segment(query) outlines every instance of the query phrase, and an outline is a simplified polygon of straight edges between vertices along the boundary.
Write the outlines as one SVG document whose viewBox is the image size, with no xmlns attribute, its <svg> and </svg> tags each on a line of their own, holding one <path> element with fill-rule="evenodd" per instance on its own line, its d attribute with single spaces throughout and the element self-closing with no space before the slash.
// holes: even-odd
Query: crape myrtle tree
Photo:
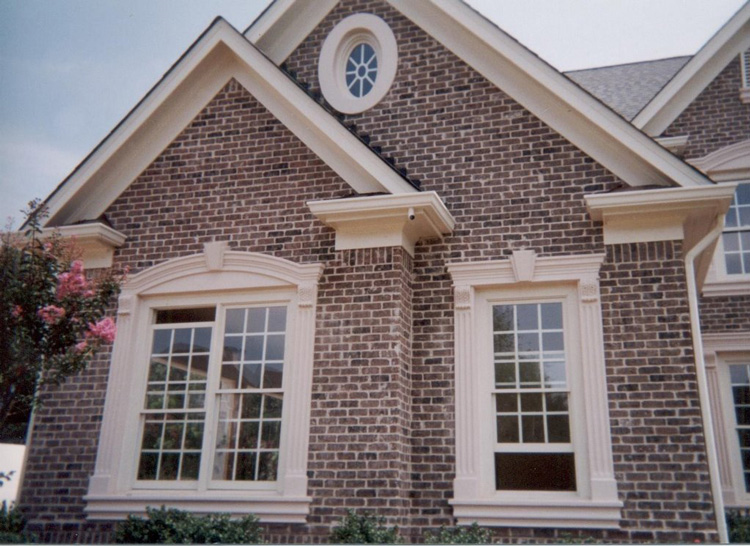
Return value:
<svg viewBox="0 0 750 546">
<path fill-rule="evenodd" d="M 6 231 L 0 243 L 0 442 L 23 442 L 30 413 L 33 408 L 43 402 L 42 386 L 59 384 L 69 377 L 82 371 L 100 347 L 113 341 L 115 336 L 115 322 L 105 314 L 119 292 L 124 275 L 108 271 L 91 278 L 86 277 L 75 241 L 65 240 L 57 234 L 43 237 L 40 223 L 45 213 L 36 201 L 31 201 L 22 233 Z"/>
</svg>

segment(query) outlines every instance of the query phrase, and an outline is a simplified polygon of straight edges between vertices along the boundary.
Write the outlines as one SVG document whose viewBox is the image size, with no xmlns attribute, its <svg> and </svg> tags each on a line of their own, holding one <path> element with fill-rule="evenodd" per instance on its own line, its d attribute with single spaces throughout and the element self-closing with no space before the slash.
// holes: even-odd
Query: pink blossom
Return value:
<svg viewBox="0 0 750 546">
<path fill-rule="evenodd" d="M 85 351 L 88 347 L 88 342 L 84 340 L 76 344 L 74 348 L 77 353 L 81 353 Z"/>
<path fill-rule="evenodd" d="M 58 276 L 57 298 L 62 299 L 69 295 L 77 295 L 84 294 L 90 288 L 83 272 L 83 264 L 79 259 L 72 263 L 70 271 L 62 273 Z"/>
<path fill-rule="evenodd" d="M 47 305 L 38 311 L 37 314 L 43 321 L 49 325 L 53 325 L 57 323 L 63 316 L 64 318 L 66 312 L 65 309 L 54 305 Z"/>
<path fill-rule="evenodd" d="M 19 305 L 15 305 L 12 311 L 12 314 L 14 318 L 18 318 L 22 315 L 23 311 L 22 307 Z"/>
<path fill-rule="evenodd" d="M 111 318 L 107 317 L 96 323 L 89 323 L 86 335 L 87 338 L 93 338 L 107 343 L 111 343 L 114 341 L 116 334 L 116 326 L 114 322 Z"/>
</svg>

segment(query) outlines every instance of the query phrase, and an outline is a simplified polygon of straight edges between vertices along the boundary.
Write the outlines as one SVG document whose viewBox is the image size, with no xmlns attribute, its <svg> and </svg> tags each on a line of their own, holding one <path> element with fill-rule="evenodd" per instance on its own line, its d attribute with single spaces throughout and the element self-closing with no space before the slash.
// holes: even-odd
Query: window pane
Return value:
<svg viewBox="0 0 750 546">
<path fill-rule="evenodd" d="M 543 410 L 542 399 L 542 393 L 528 393 L 526 394 L 521 394 L 521 410 L 524 412 L 540 412 Z"/>
<path fill-rule="evenodd" d="M 258 479 L 260 480 L 271 481 L 276 480 L 277 475 L 278 457 L 278 451 L 274 451 L 272 452 L 264 452 L 260 454 L 259 460 Z"/>
<path fill-rule="evenodd" d="M 501 384 L 515 386 L 516 382 L 516 377 L 515 372 L 516 368 L 514 363 L 502 362 L 498 363 L 495 363 L 495 380 L 499 389 Z"/>
<path fill-rule="evenodd" d="M 494 334 L 494 352 L 499 353 L 515 353 L 515 343 L 513 334 Z"/>
<path fill-rule="evenodd" d="M 570 434 L 569 417 L 566 415 L 547 415 L 548 442 L 553 443 L 570 443 Z"/>
<path fill-rule="evenodd" d="M 495 453 L 496 481 L 496 490 L 503 490 L 568 491 L 576 491 L 576 483 L 574 457 L 573 453 Z"/>
<path fill-rule="evenodd" d="M 525 443 L 545 443 L 544 426 L 544 421 L 542 416 L 538 415 L 522 415 L 522 441 Z"/>
<path fill-rule="evenodd" d="M 190 353 L 192 333 L 193 329 L 187 328 L 174 329 L 174 333 L 172 349 L 172 353 Z"/>
<path fill-rule="evenodd" d="M 170 352 L 172 329 L 165 330 L 155 330 L 154 335 L 152 347 L 152 354 L 166 354 Z"/>
<path fill-rule="evenodd" d="M 549 303 L 547 304 L 541 304 L 542 329 L 547 330 L 560 330 L 563 328 L 562 317 L 562 304 L 558 303 Z"/>
<path fill-rule="evenodd" d="M 518 443 L 519 439 L 518 420 L 518 416 L 497 416 L 497 433 L 498 443 Z"/>
<path fill-rule="evenodd" d="M 261 361 L 263 358 L 263 353 L 264 337 L 260 335 L 245 336 L 245 344 L 244 361 Z"/>
<path fill-rule="evenodd" d="M 562 332 L 544 332 L 542 336 L 542 341 L 543 345 L 542 350 L 546 352 L 553 351 L 561 351 L 564 349 L 563 334 Z"/>
<path fill-rule="evenodd" d="M 511 332 L 514 330 L 513 325 L 513 306 L 507 305 L 497 305 L 493 307 L 493 330 L 496 332 Z"/>
<path fill-rule="evenodd" d="M 242 333 L 244 330 L 244 325 L 245 313 L 244 309 L 231 309 L 226 311 L 225 333 L 232 334 Z"/>
<path fill-rule="evenodd" d="M 500 394 L 496 396 L 496 412 L 503 413 L 518 412 L 518 406 L 517 402 L 518 394 Z"/>
<path fill-rule="evenodd" d="M 521 386 L 532 387 L 537 387 L 541 386 L 541 380 L 539 366 L 539 362 L 523 362 L 519 362 L 519 374 Z"/>
<path fill-rule="evenodd" d="M 517 320 L 517 330 L 538 330 L 538 305 L 534 304 L 522 304 L 516 306 Z"/>
<path fill-rule="evenodd" d="M 260 388 L 261 384 L 260 380 L 262 371 L 262 365 L 258 364 L 247 364 L 243 366 L 242 381 L 241 388 L 245 389 L 256 388 Z"/>
<path fill-rule="evenodd" d="M 268 329 L 269 332 L 286 332 L 286 311 L 287 311 L 285 307 L 275 307 L 269 308 Z"/>
<path fill-rule="evenodd" d="M 726 270 L 728 274 L 742 274 L 742 262 L 740 254 L 726 254 L 725 257 Z"/>
<path fill-rule="evenodd" d="M 283 366 L 282 364 L 266 364 L 263 379 L 263 388 L 272 389 L 281 388 L 282 384 Z"/>
<path fill-rule="evenodd" d="M 266 328 L 266 308 L 247 308 L 248 318 L 246 332 L 253 333 L 264 332 Z"/>
<path fill-rule="evenodd" d="M 243 338 L 240 336 L 225 336 L 224 341 L 223 362 L 236 362 L 241 360 Z"/>
<path fill-rule="evenodd" d="M 206 308 L 172 309 L 168 310 L 160 310 L 156 311 L 156 324 L 167 324 L 197 322 L 213 322 L 215 318 L 215 307 L 208 307 Z"/>
</svg>

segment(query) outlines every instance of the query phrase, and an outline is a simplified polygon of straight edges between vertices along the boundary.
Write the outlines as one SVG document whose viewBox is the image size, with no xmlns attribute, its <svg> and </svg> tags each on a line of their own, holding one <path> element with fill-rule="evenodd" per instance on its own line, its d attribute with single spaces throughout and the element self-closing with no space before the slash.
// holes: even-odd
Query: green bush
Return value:
<svg viewBox="0 0 750 546">
<path fill-rule="evenodd" d="M 428 531 L 424 537 L 426 544 L 491 544 L 491 535 L 488 529 L 482 528 L 476 522 L 469 526 L 441 527 L 436 535 Z"/>
<path fill-rule="evenodd" d="M 330 539 L 332 543 L 341 544 L 397 544 L 401 542 L 398 532 L 398 527 L 386 527 L 384 517 L 365 514 L 360 515 L 351 510 L 347 510 L 347 515 L 338 526 L 334 528 L 331 534 Z"/>
<path fill-rule="evenodd" d="M 229 514 L 211 514 L 200 516 L 176 509 L 166 509 L 163 505 L 161 509 L 147 508 L 147 518 L 130 516 L 116 527 L 115 542 L 120 543 L 140 544 L 149 543 L 178 544 L 263 544 L 261 531 L 257 517 L 250 515 L 238 520 L 231 520 Z"/>
<path fill-rule="evenodd" d="M 729 534 L 729 539 L 730 543 L 750 543 L 750 514 L 747 510 L 741 511 L 735 510 L 731 510 L 726 513 L 726 517 Z"/>
<path fill-rule="evenodd" d="M 4 500 L 0 509 L 0 544 L 21 543 L 27 542 L 32 537 L 26 537 L 23 532 L 25 527 L 26 521 L 20 510 L 17 506 L 9 507 Z"/>
</svg>

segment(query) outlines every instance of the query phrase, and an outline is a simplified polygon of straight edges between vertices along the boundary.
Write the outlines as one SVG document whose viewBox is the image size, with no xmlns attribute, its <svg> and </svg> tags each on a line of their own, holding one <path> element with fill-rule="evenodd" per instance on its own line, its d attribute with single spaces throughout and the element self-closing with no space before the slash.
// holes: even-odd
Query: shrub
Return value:
<svg viewBox="0 0 750 546">
<path fill-rule="evenodd" d="M 26 522 L 25 518 L 17 506 L 9 507 L 4 500 L 0 509 L 0 544 L 19 543 L 24 543 L 32 537 L 26 537 L 23 532 L 25 527 Z"/>
<path fill-rule="evenodd" d="M 163 505 L 161 509 L 147 508 L 147 515 L 145 519 L 137 516 L 130 516 L 116 527 L 115 542 L 120 543 L 133 543 L 137 544 L 152 543 L 177 544 L 241 544 L 260 544 L 264 543 L 257 517 L 249 515 L 237 520 L 230 519 L 230 515 L 217 513 L 200 516 L 176 509 L 166 509 Z"/>
<path fill-rule="evenodd" d="M 398 527 L 386 527 L 384 517 L 365 514 L 356 514 L 353 510 L 348 510 L 346 516 L 338 526 L 333 529 L 330 539 L 332 543 L 343 544 L 396 544 L 401 542 L 398 532 Z"/>
<path fill-rule="evenodd" d="M 480 528 L 476 522 L 469 526 L 441 527 L 436 535 L 428 531 L 424 537 L 426 544 L 491 544 L 491 535 L 488 529 Z"/>
<path fill-rule="evenodd" d="M 741 511 L 735 510 L 731 510 L 726 513 L 727 524 L 729 533 L 729 539 L 730 543 L 750 543 L 750 514 L 747 510 Z"/>
</svg>

